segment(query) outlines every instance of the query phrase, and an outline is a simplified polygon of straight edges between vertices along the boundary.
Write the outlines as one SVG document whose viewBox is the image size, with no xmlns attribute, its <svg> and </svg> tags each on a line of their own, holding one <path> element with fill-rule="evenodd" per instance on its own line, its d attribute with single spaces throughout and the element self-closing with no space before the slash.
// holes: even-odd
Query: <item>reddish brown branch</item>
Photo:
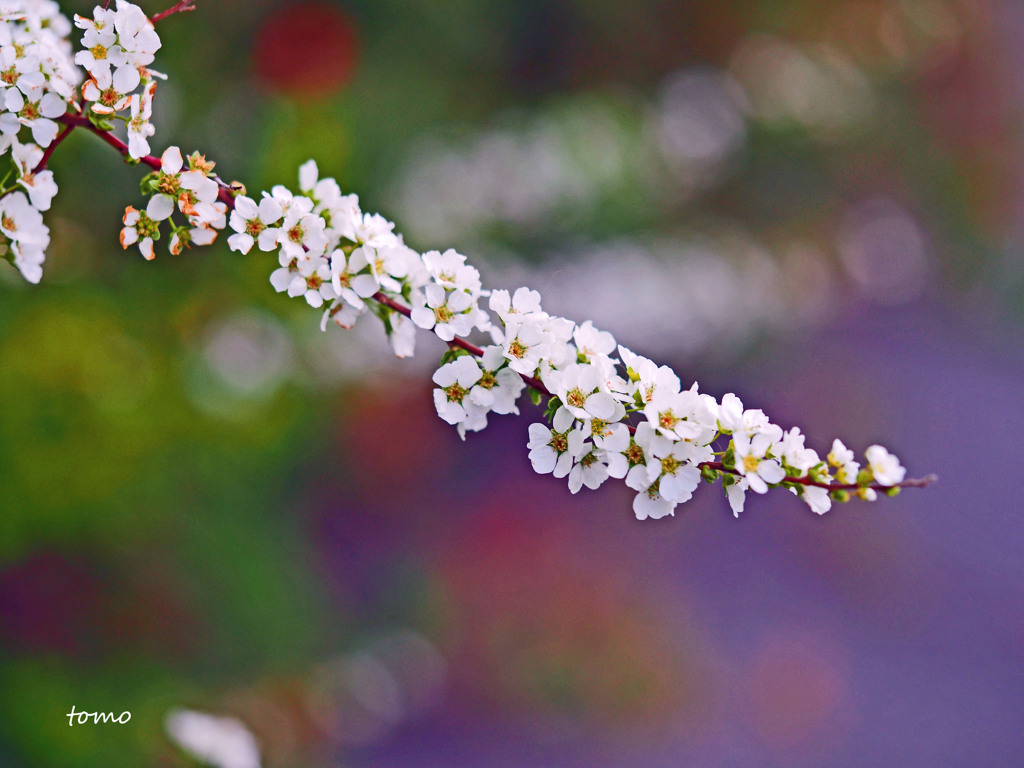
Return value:
<svg viewBox="0 0 1024 768">
<path fill-rule="evenodd" d="M 178 13 L 189 12 L 196 9 L 195 4 L 189 0 L 182 0 L 173 6 L 162 12 L 156 14 L 150 18 L 151 22 L 155 24 L 169 16 Z"/>
</svg>

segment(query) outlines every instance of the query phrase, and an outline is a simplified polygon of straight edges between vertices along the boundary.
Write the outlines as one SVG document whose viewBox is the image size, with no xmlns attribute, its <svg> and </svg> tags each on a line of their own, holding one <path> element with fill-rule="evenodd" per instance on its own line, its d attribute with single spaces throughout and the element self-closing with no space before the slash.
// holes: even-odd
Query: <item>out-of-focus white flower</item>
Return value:
<svg viewBox="0 0 1024 768">
<path fill-rule="evenodd" d="M 182 749 L 194 757 L 217 768 L 260 768 L 261 762 L 259 747 L 255 738 L 242 722 L 234 718 L 218 716 L 182 709 L 170 711 L 165 719 L 164 726 L 168 737 Z"/>
<path fill-rule="evenodd" d="M 875 444 L 869 447 L 865 452 L 868 467 L 877 483 L 881 485 L 890 486 L 896 485 L 904 480 L 906 472 L 895 455 L 888 452 L 883 446 Z"/>
</svg>

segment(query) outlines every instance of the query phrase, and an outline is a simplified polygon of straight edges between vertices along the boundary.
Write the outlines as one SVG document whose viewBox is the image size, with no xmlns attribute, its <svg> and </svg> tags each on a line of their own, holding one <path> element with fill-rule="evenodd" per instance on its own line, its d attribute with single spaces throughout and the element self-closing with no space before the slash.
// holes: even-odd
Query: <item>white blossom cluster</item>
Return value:
<svg viewBox="0 0 1024 768">
<path fill-rule="evenodd" d="M 317 164 L 311 160 L 300 168 L 298 194 L 278 184 L 258 202 L 243 195 L 237 196 L 229 224 L 235 233 L 227 240 L 230 248 L 247 254 L 255 245 L 264 251 L 278 251 L 279 268 L 270 276 L 274 289 L 303 299 L 314 308 L 325 307 L 322 326 L 332 322 L 344 328 L 352 328 L 359 317 L 371 308 L 383 320 L 394 351 L 400 358 L 413 355 L 416 327 L 431 329 L 446 342 L 477 329 L 490 330 L 488 315 L 477 306 L 482 293 L 479 273 L 454 251 L 420 254 L 407 247 L 394 231 L 394 224 L 378 215 L 362 213 L 357 195 L 343 195 L 334 178 L 320 179 Z M 379 292 L 411 308 L 410 317 L 392 311 L 369 299 Z"/>
<path fill-rule="evenodd" d="M 147 260 L 155 258 L 154 241 L 161 238 L 161 223 L 166 220 L 171 224 L 171 237 L 168 245 L 170 253 L 177 255 L 193 245 L 211 245 L 227 223 L 228 204 L 218 199 L 220 192 L 219 179 L 212 173 L 215 164 L 197 152 L 187 156 L 188 166 L 185 170 L 185 161 L 178 146 L 170 146 L 161 156 L 160 168 L 143 179 L 142 188 L 152 196 L 144 211 L 130 206 L 126 207 L 120 239 L 123 249 L 136 245 Z M 176 208 L 184 217 L 186 222 L 180 225 L 172 219 Z"/>
<path fill-rule="evenodd" d="M 138 5 L 118 0 L 114 9 L 96 6 L 91 19 L 76 15 L 74 25 L 81 29 L 83 50 L 73 56 L 69 37 L 74 28 L 52 0 L 6 0 L 0 8 L 0 155 L 9 156 L 12 166 L 12 185 L 0 184 L 0 256 L 9 259 L 31 283 L 39 283 L 50 234 L 40 213 L 48 210 L 58 190 L 52 171 L 44 169 L 44 150 L 58 138 L 59 120 L 71 109 L 76 115 L 85 112 L 99 129 L 111 130 L 111 118 L 125 122 L 130 158 L 139 159 L 150 153 L 148 140 L 155 130 L 150 122 L 157 77 L 164 77 L 148 68 L 161 44 L 153 25 Z M 23 136 L 24 127 L 32 140 Z"/>
<path fill-rule="evenodd" d="M 162 44 L 152 23 L 139 6 L 121 0 L 117 0 L 115 9 L 95 6 L 92 19 L 76 15 L 74 24 L 83 31 L 82 44 L 84 49 L 75 55 L 75 62 L 87 71 L 89 77 L 82 88 L 83 101 L 89 103 L 88 110 L 101 118 L 118 117 L 126 123 L 130 156 L 134 159 L 142 158 L 150 153 L 148 138 L 156 132 L 150 121 L 157 78 L 166 79 L 165 75 L 148 68 Z"/>
<path fill-rule="evenodd" d="M 535 404 L 547 397 L 546 421 L 529 425 L 529 457 L 536 472 L 566 478 L 571 492 L 597 488 L 610 478 L 622 479 L 636 494 L 633 507 L 638 519 L 662 518 L 690 499 L 701 480 L 722 482 L 734 513 L 742 512 L 746 491 L 763 494 L 771 487 L 788 487 L 820 515 L 853 493 L 871 501 L 879 488 L 896 493 L 906 474 L 896 457 L 877 444 L 867 449 L 864 468 L 838 439 L 825 460 L 807 446 L 798 428 L 785 431 L 729 393 L 720 402 L 694 384 L 686 388 L 672 370 L 617 344 L 611 333 L 544 312 L 536 290 L 483 290 L 479 272 L 454 250 L 419 253 L 408 247 L 387 218 L 362 211 L 356 194 L 344 195 L 334 178 L 322 178 L 312 159 L 299 169 L 299 193 L 278 184 L 255 201 L 239 186 L 226 186 L 213 172 L 214 164 L 197 152 L 185 158 L 178 147 L 169 147 L 158 160 L 147 155 L 155 72 L 147 69 L 161 43 L 151 22 L 137 6 L 118 0 L 114 11 L 97 6 L 92 19 L 76 17 L 85 48 L 74 59 L 90 73 L 78 105 L 73 99 L 74 72 L 61 41 L 71 27 L 50 2 L 24 0 L 0 6 L 4 88 L 3 137 L 26 193 L 14 188 L 0 193 L 0 244 L 29 280 L 37 283 L 49 234 L 41 216 L 57 189 L 41 167 L 41 145 L 17 143 L 18 132 L 25 125 L 43 147 L 55 140 L 56 122 L 69 103 L 80 111 L 86 103 L 96 131 L 110 131 L 103 121 L 115 116 L 127 122 L 129 143 L 122 151 L 154 168 L 141 184 L 150 199 L 144 210 L 127 207 L 120 236 L 122 247 L 137 246 L 144 257 L 152 260 L 164 220 L 170 222 L 172 255 L 192 245 L 208 245 L 230 224 L 229 247 L 246 255 L 253 247 L 278 254 L 279 267 L 269 277 L 274 288 L 323 309 L 322 330 L 330 323 L 349 329 L 368 311 L 381 319 L 397 357 L 413 355 L 417 328 L 431 331 L 450 347 L 433 377 L 435 409 L 460 435 L 486 427 L 489 414 L 518 414 L 518 399 L 528 386 Z M 477 331 L 490 342 L 481 349 L 465 339 Z M 131 109 L 131 119 L 116 113 Z"/>
<path fill-rule="evenodd" d="M 277 186 L 259 202 L 239 196 L 232 218 L 231 247 L 246 252 L 256 243 L 263 250 L 279 250 L 280 267 L 270 278 L 276 290 L 304 298 L 314 308 L 326 306 L 322 328 L 331 320 L 348 329 L 370 308 L 383 320 L 398 356 L 412 355 L 414 326 L 432 331 L 452 347 L 433 376 L 435 409 L 443 420 L 457 427 L 460 436 L 485 428 L 488 413 L 518 413 L 517 400 L 529 384 L 537 396 L 548 394 L 547 422 L 529 426 L 529 456 L 535 471 L 567 479 L 571 493 L 597 488 L 610 478 L 622 479 L 636 494 L 633 506 L 638 519 L 660 519 L 691 498 L 701 480 L 721 480 L 735 515 L 742 511 L 747 490 L 762 494 L 777 486 L 788 487 L 820 515 L 829 510 L 834 499 L 847 500 L 852 492 L 867 501 L 878 497 L 872 486 L 895 487 L 906 475 L 897 458 L 878 445 L 868 448 L 864 469 L 838 438 L 825 460 L 807 446 L 798 428 L 785 432 L 758 409 L 745 409 L 737 395 L 727 394 L 721 401 L 699 392 L 696 382 L 686 389 L 672 370 L 617 344 L 611 333 L 543 312 L 540 294 L 523 286 L 514 292 L 482 289 L 479 273 L 456 251 L 417 253 L 405 245 L 389 220 L 362 212 L 354 195 L 343 196 L 334 179 L 319 179 L 316 164 L 311 160 L 300 169 L 300 196 Z M 486 332 L 492 343 L 482 349 L 460 342 L 473 331 Z M 497 323 L 478 305 L 485 296 Z M 411 324 L 397 308 L 398 304 L 408 309 Z"/>
<path fill-rule="evenodd" d="M 72 48 L 67 38 L 72 29 L 70 21 L 60 13 L 57 4 L 49 0 L 8 1 L 0 5 L 0 155 L 9 157 L 12 167 L 0 189 L 0 256 L 11 261 L 31 283 L 39 283 L 50 235 L 41 213 L 49 209 L 57 188 L 51 171 L 36 171 L 46 149 L 54 140 L 59 130 L 56 119 L 64 114 L 82 76 L 71 58 Z M 13 176 L 13 182 L 9 187 L 7 180 Z"/>
</svg>

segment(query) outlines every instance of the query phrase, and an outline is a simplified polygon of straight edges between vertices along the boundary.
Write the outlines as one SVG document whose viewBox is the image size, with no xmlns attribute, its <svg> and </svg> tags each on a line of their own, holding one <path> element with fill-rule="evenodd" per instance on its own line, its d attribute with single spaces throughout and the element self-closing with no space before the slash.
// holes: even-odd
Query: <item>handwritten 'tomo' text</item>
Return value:
<svg viewBox="0 0 1024 768">
<path fill-rule="evenodd" d="M 117 717 L 112 713 L 107 713 L 76 711 L 73 705 L 70 713 L 66 714 L 69 719 L 69 726 L 74 726 L 76 717 L 79 725 L 83 725 L 91 723 L 95 724 L 112 722 L 120 724 L 124 724 L 130 721 L 131 717 L 131 713 L 127 711 L 123 712 Z"/>
</svg>

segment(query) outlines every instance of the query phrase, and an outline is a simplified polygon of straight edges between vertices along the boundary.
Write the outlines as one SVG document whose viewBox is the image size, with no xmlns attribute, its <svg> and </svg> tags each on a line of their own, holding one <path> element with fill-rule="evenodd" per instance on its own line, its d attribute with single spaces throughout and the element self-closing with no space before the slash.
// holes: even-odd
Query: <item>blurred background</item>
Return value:
<svg viewBox="0 0 1024 768">
<path fill-rule="evenodd" d="M 531 415 L 499 418 L 464 444 L 432 411 L 429 375 L 445 347 L 422 334 L 414 361 L 395 361 L 370 317 L 354 332 L 319 333 L 317 313 L 269 288 L 272 257 L 229 253 L 226 243 L 149 263 L 116 243 L 124 206 L 138 203 L 138 172 L 85 132 L 73 135 L 51 161 L 61 192 L 47 216 L 54 240 L 38 288 L 0 263 L 0 766 L 192 766 L 164 735 L 163 716 L 177 706 L 239 717 L 258 736 L 266 766 L 1017 766 L 1024 756 L 1024 528 L 1021 521 L 1024 256 L 1024 6 L 1012 0 L 687 0 L 501 0 L 199 1 L 197 12 L 161 21 L 155 148 L 200 149 L 253 194 L 277 182 L 296 186 L 298 164 L 312 157 L 368 210 L 385 213 L 416 249 L 455 247 L 481 268 L 488 287 L 537 287 L 550 311 L 594 322 L 717 396 L 732 390 L 825 453 L 836 435 L 859 452 L 875 441 L 897 452 L 913 477 L 936 471 L 940 484 L 874 504 L 842 504 L 820 519 L 787 493 L 749 499 L 741 520 L 710 486 L 666 520 L 637 522 L 621 484 L 571 497 L 563 482 L 532 474 L 524 449 Z M 67 726 L 69 710 L 132 712 L 130 725 Z M 64 12 L 90 13 L 92 3 L 66 2 Z"/>
</svg>

